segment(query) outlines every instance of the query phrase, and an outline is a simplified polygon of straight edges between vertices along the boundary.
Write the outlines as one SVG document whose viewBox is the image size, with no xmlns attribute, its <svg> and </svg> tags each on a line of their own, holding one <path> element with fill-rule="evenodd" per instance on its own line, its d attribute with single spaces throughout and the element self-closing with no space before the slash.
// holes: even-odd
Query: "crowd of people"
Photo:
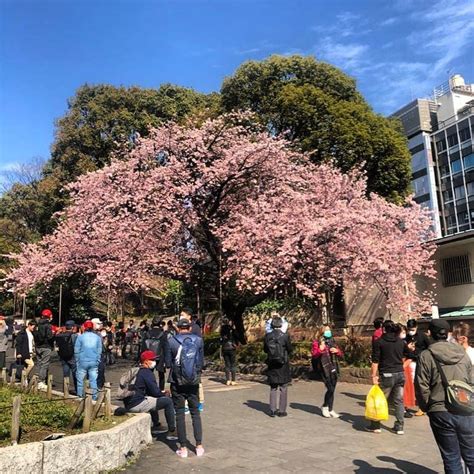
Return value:
<svg viewBox="0 0 474 474">
<path fill-rule="evenodd" d="M 65 377 L 72 376 L 77 396 L 84 396 L 84 379 L 88 379 L 95 399 L 105 380 L 105 366 L 114 363 L 117 357 L 131 358 L 139 364 L 122 376 L 116 397 L 122 400 L 126 411 L 134 413 L 151 413 L 153 434 L 166 433 L 167 440 L 178 440 L 177 455 L 184 458 L 188 456 L 185 414 L 190 412 L 198 457 L 203 455 L 201 414 L 204 401 L 201 379 L 201 373 L 204 366 L 204 345 L 199 320 L 189 311 L 181 312 L 179 320 L 165 322 L 157 316 L 149 323 L 145 319 L 137 327 L 132 320 L 127 325 L 91 319 L 78 326 L 74 321 L 67 321 L 64 328 L 56 328 L 51 324 L 52 312 L 46 308 L 38 321 L 32 319 L 23 328 L 13 328 L 0 318 L 0 369 L 5 365 L 5 354 L 9 336 L 15 335 L 16 365 L 29 374 L 36 362 L 38 367 L 39 389 L 45 389 L 52 350 L 57 349 Z M 372 341 L 371 374 L 373 384 L 379 385 L 395 414 L 394 433 L 404 435 L 405 419 L 426 414 L 443 459 L 446 473 L 461 473 L 461 459 L 474 473 L 474 417 L 472 413 L 458 413 L 447 402 L 447 384 L 454 379 L 471 386 L 474 360 L 474 348 L 469 346 L 470 326 L 465 323 L 457 324 L 452 331 L 447 320 L 434 319 L 429 323 L 429 335 L 420 330 L 416 320 L 411 319 L 404 325 L 379 318 L 374 321 Z M 288 393 L 292 378 L 290 364 L 292 345 L 287 321 L 276 313 L 266 322 L 263 349 L 267 356 L 267 377 L 270 388 L 269 417 L 287 417 Z M 344 355 L 329 325 L 319 328 L 311 347 L 313 370 L 319 374 L 326 388 L 320 414 L 326 418 L 340 418 L 334 407 L 340 360 Z M 220 328 L 221 353 L 225 366 L 225 384 L 236 385 L 237 354 L 240 341 L 231 320 L 224 318 Z M 366 430 L 381 434 L 381 421 L 371 421 Z M 167 427 L 159 422 L 159 410 L 164 410 Z M 165 390 L 167 381 L 171 390 Z"/>
</svg>

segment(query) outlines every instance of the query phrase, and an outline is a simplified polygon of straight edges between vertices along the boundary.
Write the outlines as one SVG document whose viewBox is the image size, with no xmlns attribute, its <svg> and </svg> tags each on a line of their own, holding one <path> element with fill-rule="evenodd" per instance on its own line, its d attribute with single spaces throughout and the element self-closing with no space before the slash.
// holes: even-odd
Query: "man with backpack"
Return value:
<svg viewBox="0 0 474 474">
<path fill-rule="evenodd" d="M 472 387 L 472 364 L 463 347 L 458 345 L 447 342 L 450 325 L 446 320 L 435 319 L 430 322 L 429 329 L 434 342 L 429 348 L 421 353 L 418 359 L 415 377 L 415 388 L 417 399 L 421 409 L 428 414 L 432 431 L 439 448 L 443 461 L 445 472 L 449 474 L 463 474 L 461 458 L 463 459 L 470 473 L 474 473 L 474 391 Z"/>
<path fill-rule="evenodd" d="M 281 317 L 273 317 L 271 323 L 272 332 L 265 334 L 264 345 L 264 351 L 267 355 L 267 372 L 268 382 L 270 386 L 270 409 L 269 416 L 273 417 L 278 416 L 282 417 L 286 416 L 288 385 L 291 381 L 290 365 L 289 363 L 292 347 L 289 335 L 282 331 L 283 322 Z M 278 394 L 279 398 L 278 408 L 277 410 Z"/>
<path fill-rule="evenodd" d="M 38 368 L 38 379 L 39 377 L 38 389 L 43 390 L 47 389 L 46 383 L 49 369 L 51 356 L 54 346 L 54 335 L 52 329 L 51 322 L 53 315 L 50 309 L 44 309 L 41 313 L 41 318 L 38 323 L 37 329 L 34 333 Z"/>
<path fill-rule="evenodd" d="M 172 399 L 159 389 L 153 373 L 156 363 L 156 356 L 154 352 L 149 350 L 144 350 L 140 356 L 140 367 L 130 369 L 128 373 L 121 378 L 117 398 L 122 399 L 127 410 L 132 413 L 150 413 L 153 423 L 152 430 L 152 434 L 155 435 L 167 432 L 166 440 L 177 440 L 175 417 L 175 413 Z M 160 428 L 158 413 L 159 409 L 164 409 L 168 427 L 168 430 Z"/>
<path fill-rule="evenodd" d="M 77 335 L 74 331 L 75 326 L 75 322 L 69 319 L 65 324 L 65 331 L 61 333 L 56 334 L 55 339 L 56 345 L 58 349 L 58 353 L 63 369 L 63 378 L 69 378 L 72 372 L 73 382 L 77 394 L 76 365 L 76 361 L 74 355 L 74 347 Z"/>
<path fill-rule="evenodd" d="M 185 417 L 185 403 L 187 402 L 191 413 L 194 435 L 196 443 L 196 456 L 203 456 L 204 450 L 202 443 L 202 427 L 199 406 L 199 386 L 204 358 L 202 338 L 191 333 L 191 322 L 185 318 L 178 320 L 178 334 L 170 338 L 166 354 L 166 362 L 171 368 L 169 380 L 171 384 L 171 392 L 176 413 L 178 438 L 180 447 L 176 452 L 178 456 L 184 458 L 188 457 Z"/>
<path fill-rule="evenodd" d="M 152 321 L 150 330 L 145 333 L 143 333 L 142 340 L 141 352 L 148 350 L 153 352 L 156 357 L 156 367 L 159 377 L 159 386 L 161 391 L 163 391 L 165 387 L 165 373 L 166 369 L 165 360 L 166 348 L 168 341 L 165 333 L 161 324 L 161 317 L 155 316 Z"/>
</svg>

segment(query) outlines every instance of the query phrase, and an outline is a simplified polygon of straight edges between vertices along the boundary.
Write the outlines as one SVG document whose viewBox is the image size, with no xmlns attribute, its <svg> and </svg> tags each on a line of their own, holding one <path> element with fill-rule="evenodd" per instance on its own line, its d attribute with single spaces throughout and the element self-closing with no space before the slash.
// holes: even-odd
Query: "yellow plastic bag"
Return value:
<svg viewBox="0 0 474 474">
<path fill-rule="evenodd" d="M 388 420 L 389 416 L 388 409 L 388 404 L 385 396 L 379 385 L 374 385 L 369 392 L 367 396 L 366 401 L 365 418 L 369 420 L 377 421 Z"/>
</svg>

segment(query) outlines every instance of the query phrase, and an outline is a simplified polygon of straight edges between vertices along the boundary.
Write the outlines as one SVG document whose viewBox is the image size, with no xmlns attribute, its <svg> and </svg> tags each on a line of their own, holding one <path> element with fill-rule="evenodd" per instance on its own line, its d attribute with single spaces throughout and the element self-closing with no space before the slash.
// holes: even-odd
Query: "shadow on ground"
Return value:
<svg viewBox="0 0 474 474">
<path fill-rule="evenodd" d="M 352 425 L 352 428 L 358 431 L 366 431 L 366 427 L 367 427 L 369 422 L 365 419 L 365 416 L 361 415 L 355 415 L 348 413 L 344 412 L 340 412 L 340 420 L 341 420 Z"/>
<path fill-rule="evenodd" d="M 293 402 L 289 404 L 292 409 L 294 409 L 304 411 L 311 414 L 321 415 L 321 409 L 318 407 L 314 405 L 305 404 L 301 403 Z"/>
<path fill-rule="evenodd" d="M 404 460 L 398 459 L 388 456 L 379 456 L 377 457 L 380 461 L 394 464 L 395 468 L 391 467 L 386 467 L 372 466 L 369 462 L 358 459 L 353 460 L 355 467 L 354 473 L 355 472 L 366 474 L 387 473 L 391 473 L 422 474 L 438 474 L 433 470 L 425 467 L 419 464 Z"/>
<path fill-rule="evenodd" d="M 365 402 L 365 401 L 367 397 L 366 395 L 357 394 L 346 392 L 342 392 L 339 394 L 352 398 L 363 401 Z"/>
<path fill-rule="evenodd" d="M 242 403 L 246 406 L 257 411 L 267 414 L 269 410 L 269 406 L 268 403 L 264 403 L 260 401 L 254 400 L 247 400 L 249 401 Z"/>
</svg>

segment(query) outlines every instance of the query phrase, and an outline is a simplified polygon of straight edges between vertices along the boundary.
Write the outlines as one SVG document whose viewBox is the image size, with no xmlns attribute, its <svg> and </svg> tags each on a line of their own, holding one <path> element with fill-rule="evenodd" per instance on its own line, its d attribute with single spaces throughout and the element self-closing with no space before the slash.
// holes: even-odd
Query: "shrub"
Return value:
<svg viewBox="0 0 474 474">
<path fill-rule="evenodd" d="M 337 342 L 343 351 L 344 353 L 344 362 L 345 364 L 357 367 L 368 367 L 371 362 L 371 356 L 372 350 L 371 339 L 366 337 L 348 336 L 341 338 L 337 338 Z"/>
</svg>

